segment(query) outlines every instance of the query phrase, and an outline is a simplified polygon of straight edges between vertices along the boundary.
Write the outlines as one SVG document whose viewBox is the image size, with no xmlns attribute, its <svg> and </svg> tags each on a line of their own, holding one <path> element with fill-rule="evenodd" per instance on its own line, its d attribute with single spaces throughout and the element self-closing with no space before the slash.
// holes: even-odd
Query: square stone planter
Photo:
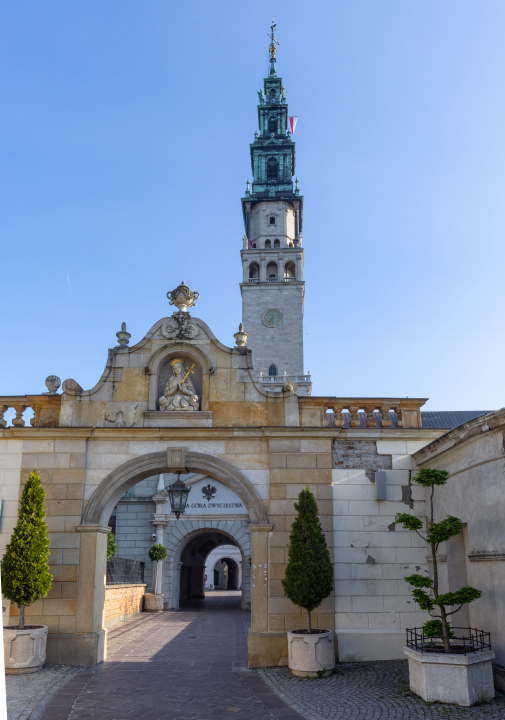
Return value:
<svg viewBox="0 0 505 720">
<path fill-rule="evenodd" d="M 494 698 L 495 694 L 493 680 L 492 661 L 496 655 L 492 649 L 486 649 L 475 653 L 461 654 L 421 652 L 405 646 L 404 651 L 408 658 L 410 686 L 411 691 L 418 695 L 427 702 L 439 702 L 468 707 L 473 705 L 477 702 L 488 701 Z"/>
<path fill-rule="evenodd" d="M 46 658 L 46 649 L 48 633 L 48 626 L 38 626 L 22 629 L 11 627 L 3 627 L 5 674 L 24 674 L 36 672 L 41 670 Z"/>
<path fill-rule="evenodd" d="M 288 644 L 288 663 L 292 674 L 299 677 L 315 676 L 317 672 L 325 671 L 323 676 L 330 676 L 335 665 L 335 656 L 334 633 L 331 629 L 309 634 L 297 630 L 287 632 Z"/>
<path fill-rule="evenodd" d="M 144 598 L 144 612 L 159 612 L 163 611 L 164 598 L 164 594 L 145 593 Z"/>
</svg>

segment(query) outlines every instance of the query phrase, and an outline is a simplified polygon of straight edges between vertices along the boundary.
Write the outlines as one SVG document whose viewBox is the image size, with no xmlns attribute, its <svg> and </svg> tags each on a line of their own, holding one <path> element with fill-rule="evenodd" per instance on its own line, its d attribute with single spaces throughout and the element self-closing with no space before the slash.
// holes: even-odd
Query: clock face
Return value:
<svg viewBox="0 0 505 720">
<path fill-rule="evenodd" d="M 270 309 L 265 312 L 263 316 L 263 321 L 266 326 L 272 328 L 276 327 L 280 325 L 282 319 L 282 315 L 280 311 L 276 309 Z"/>
</svg>

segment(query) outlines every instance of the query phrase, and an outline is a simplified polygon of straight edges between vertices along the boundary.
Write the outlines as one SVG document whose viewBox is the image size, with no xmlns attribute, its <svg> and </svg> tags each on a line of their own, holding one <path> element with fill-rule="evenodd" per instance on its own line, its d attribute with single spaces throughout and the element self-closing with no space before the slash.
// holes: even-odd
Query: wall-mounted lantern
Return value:
<svg viewBox="0 0 505 720">
<path fill-rule="evenodd" d="M 181 473 L 178 473 L 177 480 L 167 489 L 169 501 L 170 501 L 171 513 L 175 514 L 177 519 L 185 512 L 188 496 L 191 488 L 185 486 L 183 482 L 180 479 Z"/>
</svg>

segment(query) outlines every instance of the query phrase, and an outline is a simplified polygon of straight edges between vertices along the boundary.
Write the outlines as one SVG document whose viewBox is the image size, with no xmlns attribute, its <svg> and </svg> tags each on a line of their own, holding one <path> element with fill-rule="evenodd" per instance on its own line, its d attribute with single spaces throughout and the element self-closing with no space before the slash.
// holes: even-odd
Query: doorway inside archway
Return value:
<svg viewBox="0 0 505 720">
<path fill-rule="evenodd" d="M 188 540 L 182 550 L 180 557 L 179 607 L 183 607 L 191 601 L 204 600 L 210 596 L 224 591 L 233 592 L 233 596 L 236 601 L 240 601 L 242 596 L 242 571 L 243 555 L 242 550 L 234 539 L 220 532 L 209 530 L 203 530 Z"/>
</svg>

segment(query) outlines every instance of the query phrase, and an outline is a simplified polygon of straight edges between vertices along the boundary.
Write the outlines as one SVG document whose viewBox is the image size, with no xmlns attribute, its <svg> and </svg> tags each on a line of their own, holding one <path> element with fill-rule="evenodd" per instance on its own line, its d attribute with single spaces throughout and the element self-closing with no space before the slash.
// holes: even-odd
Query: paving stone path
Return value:
<svg viewBox="0 0 505 720">
<path fill-rule="evenodd" d="M 46 665 L 40 672 L 26 675 L 5 675 L 8 720 L 38 720 L 50 698 L 75 675 L 82 669 L 61 665 Z"/>
<path fill-rule="evenodd" d="M 257 672 L 280 698 L 285 700 L 307 720 L 505 720 L 505 695 L 499 693 L 493 701 L 478 707 L 464 708 L 436 703 L 426 703 L 410 692 L 409 687 L 407 660 L 360 663 L 342 663 L 337 666 L 336 673 L 328 678 L 316 679 L 294 679 L 286 668 L 270 668 Z"/>
<path fill-rule="evenodd" d="M 247 631 L 250 615 L 240 610 L 240 593 L 216 593 L 210 593 L 205 601 L 192 602 L 184 611 L 140 615 L 132 621 L 123 624 L 109 633 L 109 656 L 106 662 L 94 668 L 82 671 L 69 680 L 49 701 L 40 720 L 223 720 L 303 720 L 300 715 L 273 693 L 256 672 L 247 670 Z"/>
</svg>

